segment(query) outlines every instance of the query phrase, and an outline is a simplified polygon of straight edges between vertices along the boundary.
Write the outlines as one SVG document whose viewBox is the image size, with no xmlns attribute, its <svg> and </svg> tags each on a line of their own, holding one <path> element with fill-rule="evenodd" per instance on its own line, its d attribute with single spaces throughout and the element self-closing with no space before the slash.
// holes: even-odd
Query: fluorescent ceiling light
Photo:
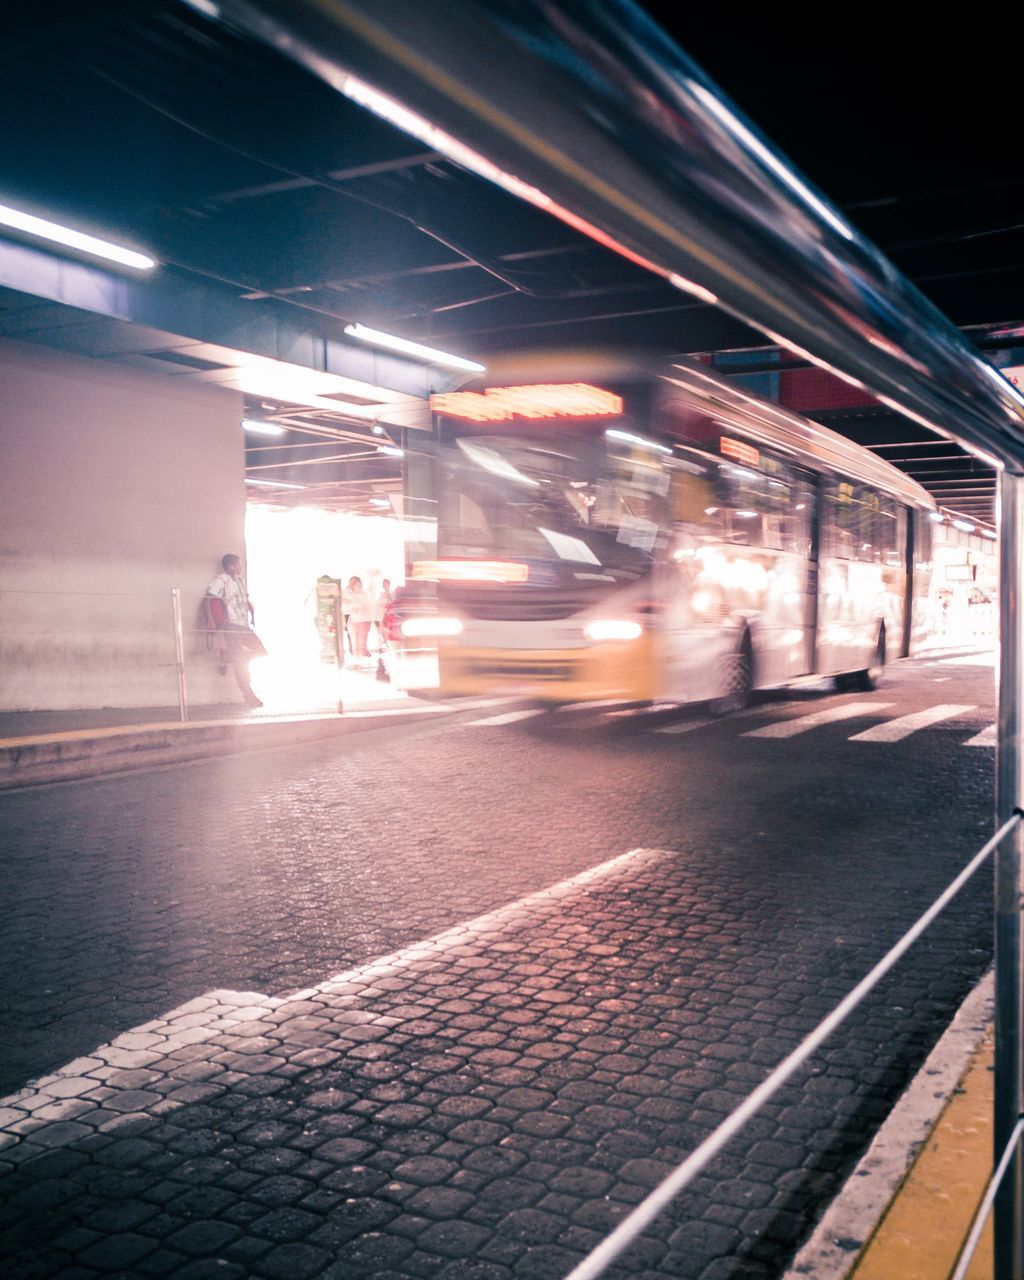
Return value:
<svg viewBox="0 0 1024 1280">
<path fill-rule="evenodd" d="M 241 423 L 243 430 L 253 434 L 259 434 L 269 436 L 279 436 L 285 434 L 285 428 L 277 424 L 268 422 L 249 419 L 243 419 Z"/>
<path fill-rule="evenodd" d="M 148 256 L 61 225 L 0 204 L 0 225 L 107 260 L 142 271 L 148 271 L 157 265 L 156 260 Z"/>
<path fill-rule="evenodd" d="M 404 450 L 396 446 L 390 445 L 379 445 L 377 451 L 381 454 L 394 457 L 404 457 Z"/>
<path fill-rule="evenodd" d="M 941 513 L 933 511 L 929 513 L 929 520 L 936 523 L 941 523 L 945 520 Z"/>
<path fill-rule="evenodd" d="M 958 530 L 970 533 L 975 531 L 975 525 L 967 521 L 960 519 L 953 519 L 952 522 L 953 526 Z"/>
<path fill-rule="evenodd" d="M 345 327 L 345 333 L 369 344 L 409 355 L 432 364 L 470 372 L 485 372 L 485 366 L 481 364 L 425 345 L 369 328 L 360 324 L 352 324 Z"/>
<path fill-rule="evenodd" d="M 246 477 L 245 483 L 254 486 L 285 489 L 304 490 L 307 486 L 300 484 L 251 478 Z"/>
</svg>

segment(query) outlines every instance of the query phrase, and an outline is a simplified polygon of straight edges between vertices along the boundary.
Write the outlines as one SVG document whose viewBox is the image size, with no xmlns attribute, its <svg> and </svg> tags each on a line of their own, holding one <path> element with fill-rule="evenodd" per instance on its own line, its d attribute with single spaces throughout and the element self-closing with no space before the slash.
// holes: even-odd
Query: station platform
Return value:
<svg viewBox="0 0 1024 1280">
<path fill-rule="evenodd" d="M 182 721 L 177 707 L 19 712 L 0 712 L 0 790 L 44 783 L 76 780 L 158 765 L 181 763 L 218 755 L 304 743 L 444 713 L 453 707 L 436 699 L 412 695 L 357 672 L 345 672 L 341 703 L 296 711 L 272 702 L 256 709 L 239 703 L 191 708 L 188 721 Z"/>
</svg>

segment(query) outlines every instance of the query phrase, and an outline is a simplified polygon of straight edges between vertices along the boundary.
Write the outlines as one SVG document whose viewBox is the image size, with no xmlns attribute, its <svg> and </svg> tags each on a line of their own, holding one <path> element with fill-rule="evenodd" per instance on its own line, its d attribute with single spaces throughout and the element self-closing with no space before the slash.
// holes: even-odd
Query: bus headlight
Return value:
<svg viewBox="0 0 1024 1280">
<path fill-rule="evenodd" d="M 583 628 L 584 635 L 591 641 L 630 641 L 638 639 L 642 634 L 643 629 L 640 623 L 627 619 L 609 619 L 594 619 L 586 623 Z"/>
<path fill-rule="evenodd" d="M 463 623 L 458 618 L 441 616 L 422 616 L 409 618 L 401 622 L 399 630 L 403 638 L 426 638 L 431 637 L 454 636 L 460 634 L 463 630 Z"/>
</svg>

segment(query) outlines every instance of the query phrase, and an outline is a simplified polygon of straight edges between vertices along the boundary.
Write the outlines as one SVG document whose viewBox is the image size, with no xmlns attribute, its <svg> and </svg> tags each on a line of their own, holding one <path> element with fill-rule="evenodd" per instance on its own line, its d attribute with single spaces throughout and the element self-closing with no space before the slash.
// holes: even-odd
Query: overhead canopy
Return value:
<svg viewBox="0 0 1024 1280">
<path fill-rule="evenodd" d="M 178 281 L 205 286 L 259 319 L 236 333 L 273 321 L 342 341 L 344 325 L 356 320 L 484 359 L 497 349 L 556 341 L 643 342 L 674 352 L 746 351 L 749 365 L 774 367 L 779 357 L 751 327 L 478 176 L 437 147 L 397 130 L 246 31 L 173 0 L 53 4 L 43 11 L 21 6 L 7 21 L 0 92 L 6 125 L 1 199 L 149 249 Z M 1018 194 L 997 131 L 976 124 L 963 138 L 947 126 L 945 98 L 914 89 L 934 65 L 915 36 L 914 53 L 852 33 L 825 49 L 801 42 L 773 16 L 746 14 L 744 39 L 735 39 L 735 15 L 688 14 L 677 35 L 743 96 L 743 103 L 843 204 L 843 214 L 874 234 L 904 270 L 977 339 L 1009 360 L 1024 328 L 1016 325 L 1022 263 L 1008 213 Z M 541 5 L 489 6 L 490 19 L 464 4 L 455 34 L 449 6 L 389 2 L 364 8 L 441 66 L 427 28 L 480 64 L 480 33 L 497 30 L 503 65 L 490 77 L 531 75 L 536 102 L 550 102 L 554 85 L 575 76 L 572 32 L 562 24 L 562 55 L 540 19 Z M 907 427 L 876 402 L 869 430 L 861 413 L 825 419 L 844 432 L 898 445 Z M 20 304 L 6 311 L 6 332 L 49 341 Z M 994 118 L 1016 80 L 993 71 L 984 101 Z M 947 443 L 948 466 L 969 483 L 988 475 Z M 896 111 L 881 99 L 899 80 L 903 91 Z M 297 22 L 305 6 L 281 3 L 278 13 Z M 358 56 L 361 38 L 349 31 L 345 55 Z M 928 469 L 910 458 L 902 463 L 924 479 Z M 986 66 L 1001 56 L 986 37 Z M 229 23 L 242 10 L 220 6 Z M 629 61 L 612 39 L 621 68 Z"/>
</svg>

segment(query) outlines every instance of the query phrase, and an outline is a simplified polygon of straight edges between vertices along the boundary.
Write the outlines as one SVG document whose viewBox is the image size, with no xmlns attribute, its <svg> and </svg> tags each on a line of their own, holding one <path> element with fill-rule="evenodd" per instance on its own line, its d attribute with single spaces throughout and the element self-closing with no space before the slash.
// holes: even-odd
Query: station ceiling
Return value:
<svg viewBox="0 0 1024 1280">
<path fill-rule="evenodd" d="M 172 273 L 214 284 L 238 301 L 296 318 L 334 337 L 355 321 L 485 361 L 499 350 L 555 344 L 638 345 L 689 353 L 724 353 L 730 372 L 770 370 L 781 359 L 758 332 L 679 291 L 378 120 L 278 55 L 174 0 L 80 0 L 12 11 L 0 57 L 0 110 L 5 121 L 0 200 L 151 251 Z M 902 38 L 871 24 L 830 34 L 770 11 L 664 9 L 654 15 L 800 169 L 998 364 L 1024 363 L 1024 192 L 1008 123 L 1015 118 L 1016 50 L 988 27 L 976 33 L 961 24 Z M 825 406 L 813 415 L 907 469 L 949 507 L 991 521 L 994 483 L 991 470 L 880 406 Z M 255 406 L 301 427 L 294 404 Z"/>
</svg>

